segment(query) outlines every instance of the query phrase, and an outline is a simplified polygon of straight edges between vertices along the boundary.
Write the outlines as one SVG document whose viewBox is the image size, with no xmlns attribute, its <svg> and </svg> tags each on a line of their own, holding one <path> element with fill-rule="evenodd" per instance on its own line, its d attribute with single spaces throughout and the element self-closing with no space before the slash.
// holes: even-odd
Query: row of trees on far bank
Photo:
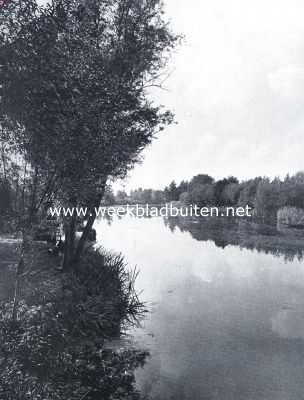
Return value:
<svg viewBox="0 0 304 400">
<path fill-rule="evenodd" d="M 116 196 L 112 195 L 112 201 L 121 204 L 128 202 L 131 203 L 145 203 L 160 204 L 172 201 L 178 201 L 184 205 L 195 204 L 199 206 L 244 206 L 248 205 L 255 209 L 256 216 L 263 217 L 275 217 L 279 208 L 286 206 L 304 208 L 304 172 L 299 172 L 292 176 L 288 175 L 283 179 L 277 178 L 272 180 L 265 177 L 258 177 L 240 182 L 237 178 L 232 176 L 217 180 L 207 174 L 199 174 L 195 176 L 189 181 L 183 181 L 178 184 L 173 180 L 164 190 L 142 189 L 132 190 L 129 195 L 124 191 L 117 191 Z"/>
</svg>

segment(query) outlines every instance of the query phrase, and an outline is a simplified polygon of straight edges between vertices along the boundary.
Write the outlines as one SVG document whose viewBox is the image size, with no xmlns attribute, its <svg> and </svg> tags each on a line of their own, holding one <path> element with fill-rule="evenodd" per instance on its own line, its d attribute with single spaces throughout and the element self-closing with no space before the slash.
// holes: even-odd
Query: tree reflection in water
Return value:
<svg viewBox="0 0 304 400">
<path fill-rule="evenodd" d="M 193 238 L 199 241 L 213 241 L 216 246 L 224 249 L 227 245 L 237 246 L 242 249 L 243 248 L 277 256 L 282 257 L 287 261 L 291 261 L 295 259 L 302 260 L 304 255 L 304 231 L 299 229 L 294 229 L 288 228 L 278 225 L 270 225 L 232 218 L 196 218 L 174 217 L 164 218 L 165 226 L 169 228 L 172 232 L 177 228 L 182 232 L 189 232 Z"/>
</svg>

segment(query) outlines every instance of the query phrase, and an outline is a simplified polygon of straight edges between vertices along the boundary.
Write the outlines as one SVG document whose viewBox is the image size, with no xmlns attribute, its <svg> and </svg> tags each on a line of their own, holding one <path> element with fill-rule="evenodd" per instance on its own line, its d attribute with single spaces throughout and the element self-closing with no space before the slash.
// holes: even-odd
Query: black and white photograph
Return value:
<svg viewBox="0 0 304 400">
<path fill-rule="evenodd" d="M 0 400 L 304 400 L 304 1 L 297 0 L 0 0 Z"/>
</svg>

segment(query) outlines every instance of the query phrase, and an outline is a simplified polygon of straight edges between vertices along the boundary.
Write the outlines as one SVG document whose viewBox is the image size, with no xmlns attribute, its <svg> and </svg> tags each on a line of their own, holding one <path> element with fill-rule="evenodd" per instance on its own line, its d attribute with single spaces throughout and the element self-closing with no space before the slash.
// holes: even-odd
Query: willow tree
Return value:
<svg viewBox="0 0 304 400">
<path fill-rule="evenodd" d="M 43 196 L 47 190 L 64 206 L 88 205 L 92 209 L 99 206 L 108 179 L 123 178 L 139 159 L 141 152 L 166 125 L 172 122 L 172 114 L 151 101 L 148 94 L 149 86 L 158 85 L 159 78 L 178 39 L 170 30 L 163 18 L 162 2 L 158 0 L 55 0 L 43 7 L 38 7 L 34 0 L 8 0 L 0 10 L 0 30 L 1 34 L 0 57 L 1 102 L 0 109 L 2 120 L 15 126 L 15 141 L 38 176 L 45 175 L 45 190 L 40 190 Z M 65 266 L 79 260 L 89 231 L 96 217 L 93 211 L 78 244 L 74 249 L 75 218 L 65 218 L 66 253 Z M 43 204 L 43 197 L 36 199 L 36 213 Z M 57 189 L 54 196 L 54 181 Z"/>
</svg>

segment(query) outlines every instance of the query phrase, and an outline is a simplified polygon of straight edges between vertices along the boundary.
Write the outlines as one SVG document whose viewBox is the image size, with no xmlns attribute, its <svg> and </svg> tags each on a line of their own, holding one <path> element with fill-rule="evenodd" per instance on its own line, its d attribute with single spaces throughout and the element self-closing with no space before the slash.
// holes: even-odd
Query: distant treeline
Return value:
<svg viewBox="0 0 304 400">
<path fill-rule="evenodd" d="M 199 174 L 195 176 L 189 181 L 181 181 L 178 185 L 174 180 L 162 190 L 144 189 L 140 188 L 135 190 L 131 190 L 129 194 L 124 191 L 118 191 L 115 196 L 111 192 L 108 192 L 108 198 L 109 202 L 118 204 L 127 203 L 143 203 L 160 204 L 173 201 L 178 201 L 183 205 L 195 204 L 199 206 L 244 206 L 248 205 L 255 209 L 255 215 L 259 217 L 276 217 L 278 209 L 287 206 L 300 208 L 304 208 L 304 172 L 299 172 L 292 176 L 288 175 L 282 180 L 278 177 L 272 180 L 266 177 L 258 177 L 241 182 L 235 177 L 231 176 L 218 180 L 216 180 L 208 174 Z"/>
</svg>

